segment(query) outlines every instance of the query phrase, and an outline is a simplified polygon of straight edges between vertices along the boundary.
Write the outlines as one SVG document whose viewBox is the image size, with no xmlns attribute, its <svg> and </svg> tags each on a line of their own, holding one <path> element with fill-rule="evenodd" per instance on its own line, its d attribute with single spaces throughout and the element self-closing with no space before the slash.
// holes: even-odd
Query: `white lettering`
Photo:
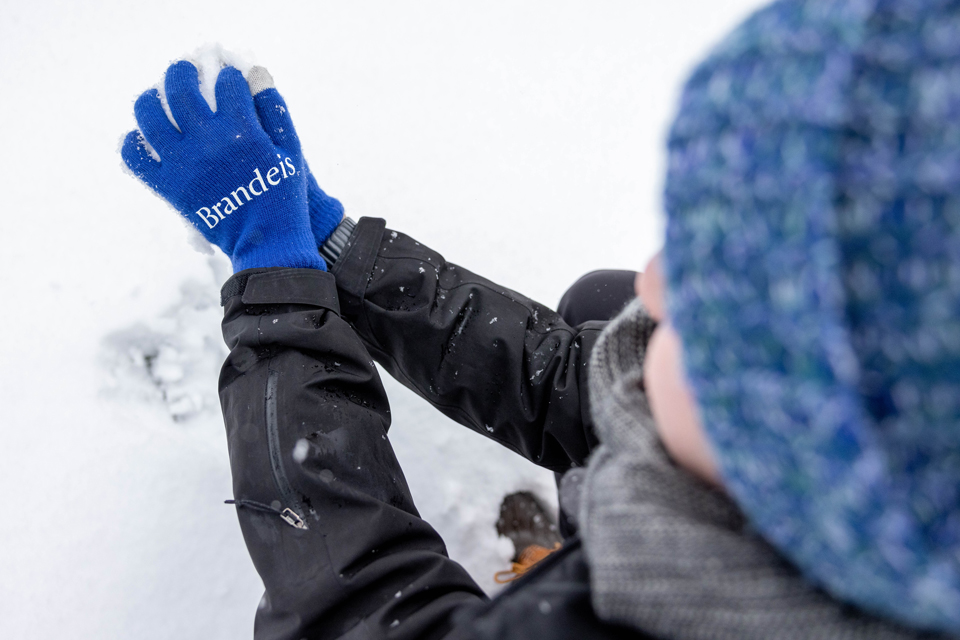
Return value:
<svg viewBox="0 0 960 640">
<path fill-rule="evenodd" d="M 202 208 L 195 213 L 206 222 L 207 226 L 211 229 L 215 227 L 219 220 L 216 216 L 212 215 L 210 209 L 206 207 L 200 207 Z"/>
<path fill-rule="evenodd" d="M 255 178 L 250 182 L 248 186 L 250 191 L 253 195 L 258 196 L 267 191 L 268 189 L 261 176 L 259 168 L 255 168 Z M 255 182 L 259 182 L 262 190 L 258 191 L 253 186 Z"/>
<path fill-rule="evenodd" d="M 245 187 L 241 186 L 236 190 L 231 193 L 231 194 L 236 201 L 238 207 L 244 205 L 244 202 L 241 202 L 238 196 L 238 192 L 242 192 L 246 198 L 246 202 L 248 202 L 252 199 L 250 195 L 247 191 Z"/>
<path fill-rule="evenodd" d="M 229 198 L 226 197 L 222 199 L 221 203 L 225 203 L 224 208 L 224 214 L 228 215 L 238 208 L 233 204 L 233 201 Z"/>
<path fill-rule="evenodd" d="M 275 166 L 270 168 L 266 174 L 266 182 L 259 168 L 254 168 L 254 177 L 246 187 L 240 186 L 219 202 L 209 207 L 201 207 L 196 213 L 207 225 L 212 230 L 218 222 L 255 197 L 261 195 L 269 190 L 267 183 L 272 186 L 276 186 L 285 178 L 297 174 L 291 158 L 287 157 L 279 162 L 279 168 Z"/>
<path fill-rule="evenodd" d="M 274 186 L 280 183 L 280 179 L 278 178 L 275 180 L 272 178 L 281 172 L 275 167 L 272 167 L 267 173 L 266 178 L 270 185 Z"/>
</svg>

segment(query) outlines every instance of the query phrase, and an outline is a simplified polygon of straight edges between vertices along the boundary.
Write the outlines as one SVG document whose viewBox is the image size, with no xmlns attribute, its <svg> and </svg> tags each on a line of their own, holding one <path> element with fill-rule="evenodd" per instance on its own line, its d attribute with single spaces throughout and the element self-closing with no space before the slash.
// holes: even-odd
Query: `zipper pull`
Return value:
<svg viewBox="0 0 960 640">
<path fill-rule="evenodd" d="M 280 517 L 287 523 L 295 528 L 304 530 L 308 528 L 303 520 L 296 512 L 289 508 L 285 508 L 280 514 Z"/>
<path fill-rule="evenodd" d="M 281 511 L 279 507 L 275 507 L 251 500 L 238 499 L 240 500 L 225 500 L 225 504 L 233 504 L 239 507 L 250 508 L 257 511 L 279 515 L 286 523 L 295 528 L 303 530 L 309 529 L 301 516 L 295 511 L 290 508 L 285 508 Z"/>
</svg>

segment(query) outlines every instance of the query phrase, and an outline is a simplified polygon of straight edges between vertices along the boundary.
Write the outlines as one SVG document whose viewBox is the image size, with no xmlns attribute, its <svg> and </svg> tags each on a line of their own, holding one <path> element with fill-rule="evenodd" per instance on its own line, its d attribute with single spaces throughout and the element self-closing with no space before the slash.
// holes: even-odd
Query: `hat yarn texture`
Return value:
<svg viewBox="0 0 960 640">
<path fill-rule="evenodd" d="M 779 1 L 755 14 L 718 47 L 689 79 L 670 137 L 665 205 L 668 217 L 665 257 L 669 314 L 683 341 L 685 367 L 726 486 L 756 528 L 812 581 L 835 596 L 918 628 L 960 633 L 960 2 L 925 0 Z"/>
</svg>

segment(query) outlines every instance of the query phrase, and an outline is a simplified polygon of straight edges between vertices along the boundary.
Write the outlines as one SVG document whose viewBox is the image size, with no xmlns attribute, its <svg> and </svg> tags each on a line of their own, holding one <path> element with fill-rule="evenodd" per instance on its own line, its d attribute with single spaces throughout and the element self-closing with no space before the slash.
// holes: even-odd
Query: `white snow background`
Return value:
<svg viewBox="0 0 960 640">
<path fill-rule="evenodd" d="M 219 331 L 218 289 L 230 272 L 229 261 L 192 250 L 178 216 L 120 168 L 118 139 L 134 127 L 133 102 L 175 59 L 217 41 L 269 68 L 294 117 L 307 157 L 323 188 L 343 202 L 350 216 L 374 215 L 443 253 L 449 259 L 553 307 L 575 278 L 595 268 L 641 268 L 660 243 L 664 140 L 682 82 L 696 61 L 759 2 L 755 0 L 399 2 L 30 1 L 0 3 L 0 194 L 2 205 L 0 300 L 5 304 L 0 359 L 0 500 L 0 638 L 250 638 L 261 585 L 246 553 L 233 509 L 225 437 L 216 395 L 218 370 L 225 353 Z M 492 594 L 492 573 L 505 567 L 512 548 L 493 531 L 499 503 L 505 493 L 529 488 L 553 503 L 553 476 L 446 419 L 388 378 L 393 420 L 390 435 L 422 515 L 442 533 L 450 552 Z"/>
</svg>

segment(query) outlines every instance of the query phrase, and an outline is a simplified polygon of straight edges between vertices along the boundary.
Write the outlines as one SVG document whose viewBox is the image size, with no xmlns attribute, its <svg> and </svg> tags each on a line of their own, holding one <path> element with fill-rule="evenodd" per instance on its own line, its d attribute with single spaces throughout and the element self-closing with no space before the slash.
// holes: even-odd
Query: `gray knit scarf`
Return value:
<svg viewBox="0 0 960 640">
<path fill-rule="evenodd" d="M 671 463 L 656 436 L 642 384 L 642 365 L 645 347 L 655 325 L 636 301 L 610 323 L 595 346 L 590 363 L 590 399 L 600 444 L 586 467 L 567 475 L 561 489 L 561 499 L 569 513 L 576 513 L 590 569 L 593 606 L 599 619 L 636 628 L 663 638 L 684 639 L 894 639 L 928 637 L 856 612 L 812 587 L 763 540 L 751 531 L 740 510 L 724 493 L 712 489 Z"/>
</svg>

